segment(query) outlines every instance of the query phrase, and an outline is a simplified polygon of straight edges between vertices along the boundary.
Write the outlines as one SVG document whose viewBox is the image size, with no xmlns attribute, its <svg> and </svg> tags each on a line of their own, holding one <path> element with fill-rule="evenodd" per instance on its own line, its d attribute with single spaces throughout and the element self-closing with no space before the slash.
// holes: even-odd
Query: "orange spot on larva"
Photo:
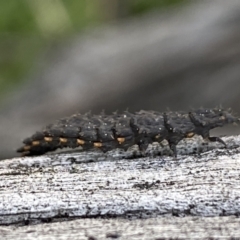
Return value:
<svg viewBox="0 0 240 240">
<path fill-rule="evenodd" d="M 44 137 L 44 139 L 46 142 L 50 142 L 54 139 L 51 137 Z"/>
<path fill-rule="evenodd" d="M 189 133 L 187 133 L 187 138 L 191 138 L 196 134 L 192 132 L 191 132 Z"/>
<path fill-rule="evenodd" d="M 68 141 L 67 138 L 61 138 L 59 139 L 61 143 L 66 143 Z"/>
<path fill-rule="evenodd" d="M 223 121 L 227 119 L 226 118 L 225 116 L 221 116 L 219 119 Z"/>
<path fill-rule="evenodd" d="M 95 142 L 94 145 L 94 147 L 99 147 L 97 148 L 102 147 L 102 143 L 100 142 Z"/>
<path fill-rule="evenodd" d="M 85 144 L 85 141 L 80 139 L 77 139 L 77 143 L 81 145 Z"/>
<path fill-rule="evenodd" d="M 117 137 L 117 141 L 120 143 L 118 144 L 121 144 L 125 142 L 125 138 L 121 137 L 120 137 L 118 139 Z"/>
<path fill-rule="evenodd" d="M 160 134 L 157 134 L 155 137 L 155 139 L 159 139 L 160 138 Z"/>
<path fill-rule="evenodd" d="M 24 151 L 26 151 L 30 150 L 31 146 L 26 145 L 26 146 L 23 147 Z"/>
<path fill-rule="evenodd" d="M 33 141 L 32 144 L 32 146 L 37 146 L 41 143 L 38 141 Z"/>
</svg>

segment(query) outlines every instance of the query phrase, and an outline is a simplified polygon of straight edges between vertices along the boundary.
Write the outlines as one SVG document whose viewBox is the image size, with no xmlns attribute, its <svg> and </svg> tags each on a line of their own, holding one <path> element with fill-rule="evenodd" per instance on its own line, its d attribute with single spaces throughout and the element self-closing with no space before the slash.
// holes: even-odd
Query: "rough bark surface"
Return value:
<svg viewBox="0 0 240 240">
<path fill-rule="evenodd" d="M 206 218 L 202 217 L 193 217 L 189 216 L 184 218 L 170 217 L 162 217 L 143 219 L 134 219 L 130 220 L 124 219 L 81 219 L 65 222 L 49 223 L 45 223 L 38 225 L 33 225 L 21 227 L 5 226 L 0 227 L 1 239 L 22 239 L 31 240 L 36 239 L 47 240 L 51 239 L 62 240 L 68 239 L 75 240 L 84 239 L 88 240 L 109 239 L 120 239 L 127 240 L 131 239 L 135 240 L 144 239 L 148 240 L 153 239 L 157 240 L 168 239 L 240 239 L 240 233 L 239 227 L 240 223 L 240 219 L 234 216 L 224 217 L 210 217 Z"/>
<path fill-rule="evenodd" d="M 177 160 L 170 156 L 146 157 L 125 159 L 131 155 L 117 151 L 113 151 L 106 154 L 98 152 L 81 152 L 65 153 L 12 159 L 0 161 L 0 225 L 15 224 L 13 225 L 0 227 L 0 233 L 3 237 L 19 239 L 32 239 L 38 236 L 41 240 L 50 236 L 54 239 L 99 239 L 119 237 L 123 239 L 156 239 L 162 237 L 174 238 L 199 236 L 204 237 L 235 237 L 240 235 L 239 225 L 240 221 L 237 217 L 240 213 L 240 136 L 223 138 L 229 149 L 221 149 L 219 144 L 211 143 L 202 145 L 199 149 L 200 153 L 196 155 L 189 155 L 193 149 L 193 139 L 180 143 L 179 147 L 185 155 L 179 155 Z M 48 222 L 61 221 L 61 223 L 31 225 L 35 223 Z M 18 226 L 29 222 L 31 226 Z M 211 151 L 203 152 L 211 148 Z M 67 222 L 71 219 L 75 221 Z"/>
</svg>

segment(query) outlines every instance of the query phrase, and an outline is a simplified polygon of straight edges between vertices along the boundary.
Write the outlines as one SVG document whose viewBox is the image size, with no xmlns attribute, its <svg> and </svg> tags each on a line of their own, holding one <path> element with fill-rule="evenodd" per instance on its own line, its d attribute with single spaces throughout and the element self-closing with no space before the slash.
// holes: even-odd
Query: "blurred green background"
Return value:
<svg viewBox="0 0 240 240">
<path fill-rule="evenodd" d="M 75 34 L 88 27 L 93 27 L 101 24 L 106 23 L 123 18 L 139 15 L 155 9 L 164 8 L 185 2 L 187 0 L 12 0 L 8 1 L 4 0 L 0 0 L 0 104 L 2 99 L 9 90 L 22 82 L 33 68 L 40 56 L 51 46 L 57 41 L 72 37 Z"/>
</svg>

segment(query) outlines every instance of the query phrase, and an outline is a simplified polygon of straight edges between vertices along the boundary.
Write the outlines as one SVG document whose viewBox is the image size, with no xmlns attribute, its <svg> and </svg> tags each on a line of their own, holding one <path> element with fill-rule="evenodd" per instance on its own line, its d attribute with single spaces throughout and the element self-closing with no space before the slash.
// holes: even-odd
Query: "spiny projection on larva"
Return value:
<svg viewBox="0 0 240 240">
<path fill-rule="evenodd" d="M 47 152 L 66 147 L 75 148 L 81 146 L 84 151 L 93 148 L 98 148 L 105 152 L 117 148 L 127 149 L 136 143 L 143 153 L 151 143 L 167 140 L 170 148 L 177 157 L 176 145 L 184 138 L 190 138 L 195 135 L 201 135 L 203 138 L 213 142 L 219 142 L 226 147 L 225 141 L 218 137 L 211 137 L 208 132 L 214 128 L 230 123 L 238 122 L 239 118 L 233 116 L 230 110 L 225 110 L 217 108 L 211 109 L 206 109 L 202 108 L 188 112 L 170 112 L 162 113 L 154 111 L 140 111 L 136 113 L 125 112 L 121 114 L 115 113 L 108 115 L 76 114 L 67 118 L 61 119 L 54 123 L 48 126 L 42 131 L 36 133 L 23 141 L 24 146 L 16 150 L 26 156 L 40 155 Z"/>
</svg>

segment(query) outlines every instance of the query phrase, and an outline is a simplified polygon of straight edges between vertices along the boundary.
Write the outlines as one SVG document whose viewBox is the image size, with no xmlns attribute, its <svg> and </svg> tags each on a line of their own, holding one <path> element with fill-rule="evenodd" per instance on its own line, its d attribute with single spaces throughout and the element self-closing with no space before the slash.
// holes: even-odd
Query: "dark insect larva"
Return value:
<svg viewBox="0 0 240 240">
<path fill-rule="evenodd" d="M 173 112 L 161 113 L 153 111 L 141 111 L 134 114 L 127 112 L 121 114 L 115 113 L 108 115 L 76 114 L 70 117 L 62 119 L 53 124 L 49 125 L 41 132 L 37 132 L 29 138 L 26 138 L 23 142 L 25 145 L 17 150 L 25 156 L 38 155 L 61 148 L 67 147 L 74 148 L 81 146 L 84 151 L 94 147 L 101 149 L 105 152 L 116 148 L 122 148 L 126 149 L 135 144 L 139 145 L 140 150 L 144 152 L 149 144 L 153 142 L 159 142 L 167 140 L 172 151 L 175 156 L 177 155 L 176 146 L 182 138 L 190 138 L 197 134 L 210 141 L 219 142 L 225 146 L 227 145 L 221 138 L 209 136 L 209 131 L 214 128 L 230 123 L 238 122 L 239 118 L 234 117 L 230 111 L 214 108 L 216 109 L 200 109 L 189 112 Z"/>
</svg>

